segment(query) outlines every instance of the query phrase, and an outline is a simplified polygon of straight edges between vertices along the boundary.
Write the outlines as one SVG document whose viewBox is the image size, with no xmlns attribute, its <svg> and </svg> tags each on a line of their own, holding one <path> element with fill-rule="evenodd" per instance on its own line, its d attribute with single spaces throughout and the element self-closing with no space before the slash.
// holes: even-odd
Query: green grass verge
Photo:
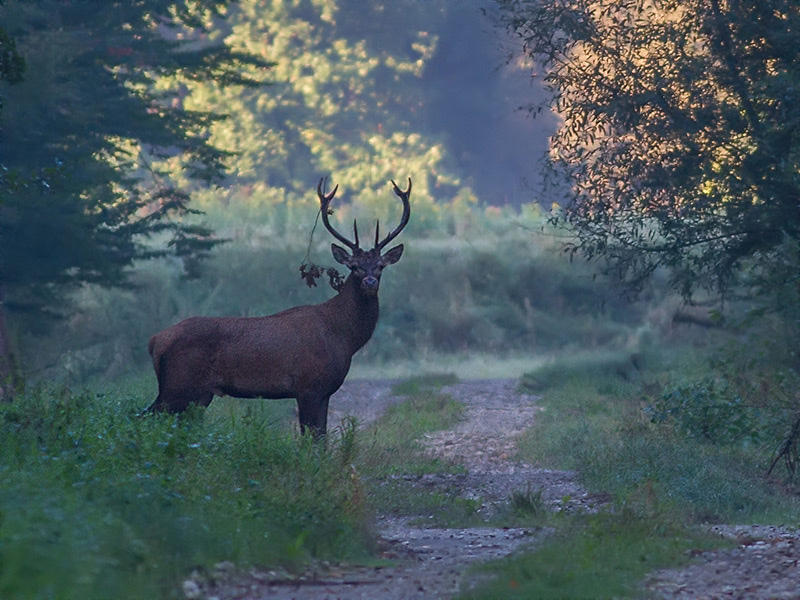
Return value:
<svg viewBox="0 0 800 600">
<path fill-rule="evenodd" d="M 331 440 L 327 452 L 306 437 L 300 438 L 276 423 L 276 415 L 254 403 L 242 411 L 195 412 L 180 419 L 164 415 L 136 418 L 142 400 L 131 401 L 123 395 L 59 394 L 39 391 L 0 407 L 0 579 L 0 598 L 179 597 L 180 582 L 193 567 L 231 559 L 239 565 L 272 564 L 297 569 L 313 558 L 329 559 L 367 556 L 372 544 L 363 492 L 337 440 Z"/>
<path fill-rule="evenodd" d="M 557 526 L 557 531 L 547 542 L 534 552 L 519 555 L 481 567 L 496 574 L 491 583 L 476 591 L 461 595 L 464 599 L 535 598 L 609 598 L 636 597 L 639 592 L 637 585 L 649 572 L 664 566 L 676 566 L 686 562 L 694 552 L 706 550 L 723 545 L 718 538 L 690 532 L 686 528 L 672 526 L 658 520 L 646 519 L 634 513 L 626 511 L 619 514 L 604 513 L 567 518 Z"/>
<path fill-rule="evenodd" d="M 458 381 L 453 375 L 441 375 L 425 375 L 408 379 L 395 385 L 391 393 L 400 396 L 405 396 L 405 400 L 389 407 L 377 421 L 365 427 L 359 435 L 361 442 L 359 466 L 368 476 L 381 478 L 392 475 L 408 475 L 447 471 L 452 471 L 454 467 L 426 454 L 419 440 L 426 433 L 451 428 L 462 418 L 465 406 L 450 395 L 441 393 L 441 388 Z"/>
<path fill-rule="evenodd" d="M 395 395 L 406 396 L 405 400 L 389 407 L 379 419 L 359 433 L 360 445 L 356 462 L 357 468 L 367 483 L 369 504 L 382 514 L 422 516 L 428 524 L 441 526 L 461 524 L 474 519 L 479 503 L 471 500 L 455 498 L 441 491 L 430 492 L 415 485 L 418 476 L 428 473 L 459 472 L 463 468 L 459 465 L 447 463 L 426 453 L 419 440 L 424 434 L 453 427 L 463 416 L 465 405 L 441 391 L 442 387 L 455 383 L 459 380 L 451 374 L 434 374 L 410 378 L 395 385 L 392 390 Z"/>
<path fill-rule="evenodd" d="M 151 381 L 131 379 L 123 389 L 100 394 L 37 390 L 0 408 L 0 597 L 41 598 L 115 597 L 134 598 L 180 598 L 180 583 L 193 568 L 231 559 L 239 566 L 258 565 L 300 569 L 312 559 L 368 561 L 374 546 L 370 519 L 375 509 L 406 514 L 470 514 L 475 509 L 467 502 L 456 512 L 449 498 L 412 488 L 397 473 L 420 473 L 452 468 L 426 456 L 416 440 L 426 432 L 448 427 L 459 419 L 464 406 L 438 391 L 454 377 L 424 377 L 399 385 L 396 391 L 408 397 L 376 423 L 360 432 L 351 424 L 329 438 L 327 450 L 295 433 L 293 401 L 216 401 L 208 410 L 196 409 L 179 418 L 167 415 L 135 416 L 153 394 Z"/>
<path fill-rule="evenodd" d="M 592 371 L 570 373 L 567 368 L 561 382 L 543 391 L 536 425 L 519 441 L 522 459 L 544 465 L 578 470 L 582 481 L 591 491 L 610 493 L 620 505 L 635 505 L 638 511 L 673 512 L 690 522 L 765 523 L 800 523 L 800 501 L 780 484 L 765 477 L 769 454 L 757 447 L 713 444 L 681 434 L 673 428 L 652 424 L 646 408 L 650 405 L 645 390 L 659 388 L 656 382 L 664 375 L 659 372 L 643 372 L 635 381 Z"/>
</svg>

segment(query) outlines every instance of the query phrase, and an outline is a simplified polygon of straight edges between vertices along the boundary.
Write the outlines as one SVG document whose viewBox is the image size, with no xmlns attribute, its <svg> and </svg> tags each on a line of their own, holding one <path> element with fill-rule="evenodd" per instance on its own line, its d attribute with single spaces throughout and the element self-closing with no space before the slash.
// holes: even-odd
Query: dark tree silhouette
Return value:
<svg viewBox="0 0 800 600">
<path fill-rule="evenodd" d="M 793 0 L 742 2 L 735 0 L 626 0 L 501 0 L 503 22 L 522 43 L 522 54 L 529 59 L 552 93 L 548 103 L 563 119 L 552 141 L 549 163 L 552 173 L 565 178 L 572 195 L 554 220 L 571 227 L 578 239 L 571 250 L 606 260 L 636 289 L 659 267 L 668 267 L 674 287 L 687 297 L 702 289 L 723 293 L 743 283 L 762 298 L 781 295 L 785 307 L 797 302 L 799 281 L 800 181 L 800 4 Z"/>
<path fill-rule="evenodd" d="M 113 285 L 125 284 L 126 269 L 134 260 L 171 252 L 183 260 L 188 272 L 216 241 L 209 230 L 180 220 L 192 211 L 188 205 L 190 186 L 212 184 L 223 176 L 225 154 L 209 144 L 205 133 L 209 124 L 221 116 L 183 109 L 179 79 L 209 79 L 221 84 L 257 85 L 261 70 L 269 65 L 248 55 L 235 52 L 209 38 L 208 31 L 227 3 L 209 0 L 185 4 L 156 0 L 136 3 L 40 0 L 5 4 L 1 9 L 4 29 L 0 33 L 0 75 L 4 79 L 0 185 L 0 293 L 3 297 L 2 311 L 55 312 L 64 306 L 64 291 L 85 282 Z M 11 366 L 8 338 L 0 328 L 0 378 L 8 382 Z M 156 165 L 168 158 L 179 159 L 185 167 L 180 184 Z M 154 86 L 157 78 L 172 75 L 175 86 Z M 146 244 L 147 238 L 160 233 L 165 244 Z"/>
</svg>

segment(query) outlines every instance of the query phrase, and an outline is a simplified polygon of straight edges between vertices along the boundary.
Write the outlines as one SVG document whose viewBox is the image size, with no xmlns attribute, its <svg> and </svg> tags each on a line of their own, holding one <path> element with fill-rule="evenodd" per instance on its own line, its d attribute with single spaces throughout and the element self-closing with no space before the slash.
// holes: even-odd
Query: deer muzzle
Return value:
<svg viewBox="0 0 800 600">
<path fill-rule="evenodd" d="M 378 293 L 379 285 L 379 278 L 372 276 L 367 276 L 362 279 L 361 284 L 361 289 L 365 294 L 370 295 L 374 295 Z"/>
</svg>

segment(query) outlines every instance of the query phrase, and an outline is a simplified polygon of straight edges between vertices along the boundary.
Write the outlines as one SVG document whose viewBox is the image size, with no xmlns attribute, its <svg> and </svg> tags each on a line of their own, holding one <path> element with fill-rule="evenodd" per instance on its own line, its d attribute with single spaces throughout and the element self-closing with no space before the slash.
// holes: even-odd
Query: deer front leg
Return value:
<svg viewBox="0 0 800 600">
<path fill-rule="evenodd" d="M 323 438 L 326 434 L 329 396 L 323 397 L 314 396 L 314 397 L 297 397 L 298 411 L 298 415 L 301 433 L 304 434 L 310 431 L 316 440 Z"/>
</svg>

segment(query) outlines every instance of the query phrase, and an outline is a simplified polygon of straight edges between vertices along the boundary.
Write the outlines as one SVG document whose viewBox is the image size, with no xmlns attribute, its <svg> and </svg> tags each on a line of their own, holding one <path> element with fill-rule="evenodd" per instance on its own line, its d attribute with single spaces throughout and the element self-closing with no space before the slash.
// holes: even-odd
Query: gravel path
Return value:
<svg viewBox="0 0 800 600">
<path fill-rule="evenodd" d="M 448 598 L 480 582 L 479 576 L 465 574 L 471 564 L 506 556 L 547 536 L 547 531 L 484 527 L 453 529 L 411 527 L 409 519 L 384 516 L 377 522 L 382 557 L 392 559 L 393 567 L 345 567 L 324 564 L 298 578 L 284 572 L 256 570 L 245 576 L 237 574 L 233 564 L 222 563 L 210 577 L 189 578 L 183 585 L 186 598 L 246 599 L 341 600 L 361 599 L 392 600 Z M 515 459 L 516 437 L 531 425 L 537 412 L 536 397 L 518 393 L 516 380 L 479 380 L 459 382 L 442 390 L 466 404 L 466 417 L 453 429 L 427 435 L 422 444 L 434 455 L 465 465 L 465 474 L 430 474 L 416 477 L 402 476 L 416 486 L 481 501 L 480 512 L 487 516 L 507 502 L 512 491 L 540 491 L 543 502 L 552 510 L 594 510 L 607 499 L 589 495 L 577 482 L 574 472 L 534 468 Z M 651 574 L 643 584 L 650 597 L 670 599 L 785 599 L 800 598 L 800 540 L 797 531 L 771 527 L 714 527 L 714 531 L 738 541 L 738 548 L 701 554 L 694 563 L 682 569 L 664 570 Z M 347 381 L 332 399 L 328 428 L 333 431 L 347 415 L 355 417 L 363 424 L 377 419 L 387 407 L 404 399 L 391 395 L 392 381 Z"/>
<path fill-rule="evenodd" d="M 379 543 L 384 557 L 392 559 L 396 566 L 378 568 L 322 566 L 319 573 L 309 572 L 299 579 L 282 572 L 255 570 L 245 577 L 234 575 L 233 565 L 222 564 L 211 577 L 189 579 L 183 584 L 187 598 L 329 600 L 371 599 L 394 600 L 450 598 L 464 586 L 470 587 L 480 581 L 476 575 L 465 581 L 465 572 L 471 564 L 505 556 L 542 538 L 548 532 L 514 528 L 479 527 L 451 529 L 411 526 L 408 519 L 385 516 L 378 519 Z M 463 463 L 467 468 L 464 474 L 433 474 L 407 478 L 422 489 L 445 490 L 456 496 L 481 499 L 481 511 L 489 514 L 508 499 L 512 490 L 541 490 L 544 502 L 560 511 L 595 502 L 577 483 L 573 472 L 537 469 L 514 460 L 516 437 L 532 424 L 536 412 L 535 397 L 519 394 L 516 380 L 484 380 L 458 383 L 442 390 L 468 405 L 465 418 L 452 430 L 428 435 L 423 443 L 429 453 Z M 347 381 L 331 400 L 328 429 L 333 430 L 348 416 L 356 417 L 362 424 L 375 420 L 387 407 L 405 399 L 391 395 L 392 381 L 356 381 Z M 202 581 L 217 581 L 213 586 Z"/>
<path fill-rule="evenodd" d="M 732 549 L 702 553 L 692 564 L 680 569 L 661 570 L 651 575 L 645 582 L 645 587 L 652 592 L 654 598 L 689 600 L 703 598 L 708 599 L 756 600 L 800 599 L 800 536 L 797 529 L 759 525 L 749 526 L 745 525 L 733 526 L 718 525 L 709 528 L 721 535 L 736 541 L 738 546 Z"/>
</svg>

